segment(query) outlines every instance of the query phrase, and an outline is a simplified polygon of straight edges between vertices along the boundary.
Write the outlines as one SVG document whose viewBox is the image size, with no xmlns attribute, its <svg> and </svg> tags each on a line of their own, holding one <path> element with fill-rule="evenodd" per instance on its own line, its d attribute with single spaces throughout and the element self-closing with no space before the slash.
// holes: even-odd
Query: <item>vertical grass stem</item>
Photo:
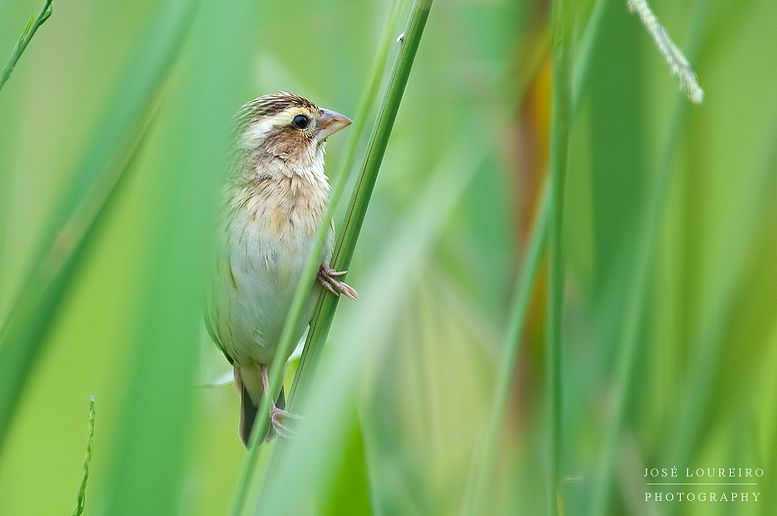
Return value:
<svg viewBox="0 0 777 516">
<path fill-rule="evenodd" d="M 555 0 L 552 9 L 553 59 L 552 133 L 551 152 L 551 189 L 548 252 L 548 295 L 546 356 L 547 378 L 547 401 L 549 405 L 549 454 L 547 515 L 558 515 L 561 503 L 559 489 L 559 477 L 562 449 L 562 324 L 565 271 L 563 251 L 563 206 L 568 156 L 569 136 L 571 128 L 571 39 L 572 6 L 570 0 Z"/>
<path fill-rule="evenodd" d="M 379 116 L 371 137 L 364 165 L 356 187 L 340 244 L 335 254 L 334 265 L 338 270 L 344 270 L 348 267 L 366 211 L 393 125 L 430 9 L 432 0 L 417 0 L 412 11 L 408 29 L 400 42 L 400 49 Z M 316 244 L 307 260 L 302 278 L 296 291 L 270 372 L 271 393 L 282 379 L 283 363 L 293 343 L 293 330 L 297 325 L 307 296 L 313 285 L 319 265 L 317 258 L 323 246 L 326 228 L 322 228 L 317 235 Z M 249 443 L 249 453 L 244 463 L 230 512 L 234 516 L 242 514 L 245 507 L 258 454 L 259 432 L 254 432 Z M 265 394 L 260 405 L 255 427 L 262 428 L 268 421 L 270 399 Z M 331 306 L 329 325 L 338 300 L 337 296 L 327 296 L 323 307 Z M 324 218 L 332 215 L 333 203 L 331 203 Z"/>
</svg>

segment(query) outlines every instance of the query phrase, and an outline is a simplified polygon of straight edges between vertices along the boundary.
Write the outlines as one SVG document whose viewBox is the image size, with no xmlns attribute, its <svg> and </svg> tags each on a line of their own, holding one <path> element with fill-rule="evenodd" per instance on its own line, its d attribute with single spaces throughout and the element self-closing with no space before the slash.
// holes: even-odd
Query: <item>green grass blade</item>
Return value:
<svg viewBox="0 0 777 516">
<path fill-rule="evenodd" d="M 553 79 L 550 189 L 552 193 L 550 203 L 550 218 L 548 250 L 548 300 L 546 362 L 547 380 L 547 398 L 549 417 L 549 454 L 547 515 L 559 514 L 561 504 L 559 490 L 559 474 L 562 449 L 562 406 L 561 387 L 562 323 L 565 271 L 562 240 L 564 196 L 569 148 L 569 137 L 572 122 L 571 109 L 571 71 L 572 4 L 567 0 L 555 0 L 552 7 L 553 45 Z"/>
<path fill-rule="evenodd" d="M 750 270 L 752 257 L 761 252 L 757 238 L 757 229 L 765 208 L 773 202 L 768 185 L 774 173 L 774 165 L 777 161 L 777 151 L 773 144 L 777 135 L 776 113 L 772 111 L 772 127 L 761 136 L 761 147 L 766 152 L 755 166 L 742 193 L 736 201 L 741 208 L 733 215 L 724 250 L 715 261 L 714 269 L 718 280 L 715 292 L 702 302 L 699 321 L 693 329 L 692 354 L 689 363 L 687 379 L 682 386 L 675 414 L 668 432 L 673 438 L 668 457 L 680 464 L 688 464 L 697 452 L 701 437 L 709 430 L 704 426 L 717 399 L 714 395 L 720 372 L 725 366 L 725 347 L 728 328 L 742 309 L 740 303 L 741 289 Z"/>
<path fill-rule="evenodd" d="M 105 119 L 100 123 L 91 147 L 86 151 L 84 160 L 74 175 L 69 194 L 52 222 L 35 265 L 0 332 L 0 448 L 3 443 L 30 370 L 39 354 L 46 331 L 72 279 L 80 258 L 91 239 L 96 223 L 114 196 L 116 189 L 127 169 L 127 165 L 148 125 L 149 117 L 171 65 L 174 61 L 194 5 L 175 0 L 163 6 L 163 14 L 128 71 L 112 102 L 113 109 L 107 111 Z"/>
<path fill-rule="evenodd" d="M 499 440 L 499 433 L 504 419 L 507 403 L 510 395 L 521 347 L 521 338 L 525 324 L 530 297 L 538 271 L 541 256 L 546 247 L 546 241 L 549 221 L 551 190 L 546 184 L 541 200 L 529 240 L 527 251 L 514 288 L 514 298 L 511 304 L 510 319 L 503 341 L 503 356 L 499 358 L 497 378 L 482 446 L 477 455 L 477 465 L 471 472 L 463 505 L 465 514 L 478 514 L 478 510 L 483 506 L 484 489 L 489 483 L 490 474 Z"/>
<path fill-rule="evenodd" d="M 357 385 L 364 370 L 373 366 L 373 361 L 380 362 L 390 351 L 389 331 L 397 321 L 407 300 L 407 284 L 394 278 L 412 278 L 420 264 L 429 262 L 447 222 L 456 207 L 460 206 L 488 154 L 492 142 L 464 129 L 453 141 L 414 203 L 403 217 L 395 234 L 388 237 L 387 252 L 376 266 L 369 282 L 361 287 L 364 297 L 374 301 L 354 308 L 358 311 L 348 322 L 346 339 L 341 335 L 319 374 L 308 376 L 313 385 L 297 400 L 311 431 L 303 430 L 292 442 L 280 447 L 273 473 L 265 477 L 267 483 L 261 501 L 252 514 L 298 514 L 310 498 L 309 491 L 315 487 L 326 489 L 337 482 L 336 469 L 347 452 L 351 420 L 351 407 L 358 393 Z M 365 448 L 368 439 L 365 428 Z M 288 496 L 290 491 L 295 493 L 295 497 Z"/>
<path fill-rule="evenodd" d="M 488 476 L 492 466 L 507 402 L 514 379 L 513 374 L 517 368 L 517 361 L 520 351 L 520 338 L 523 331 L 528 308 L 529 296 L 533 287 L 541 253 L 545 250 L 549 221 L 549 206 L 552 193 L 548 183 L 544 191 L 530 237 L 525 260 L 517 277 L 510 311 L 511 317 L 504 338 L 504 356 L 500 360 L 494 396 L 490 410 L 483 445 L 476 457 L 477 466 L 470 471 L 463 507 L 466 513 L 473 514 L 482 506 L 483 489 L 489 484 Z M 579 100 L 586 83 L 590 66 L 592 41 L 598 29 L 602 14 L 604 1 L 600 0 L 595 3 L 583 36 L 584 48 L 576 60 L 571 81 L 571 97 L 570 116 L 573 118 L 579 107 Z"/>
<path fill-rule="evenodd" d="M 52 0 L 47 0 L 37 17 L 31 17 L 21 36 L 13 49 L 8 61 L 0 75 L 0 91 L 9 78 L 12 72 L 35 33 L 44 22 L 49 19 L 53 12 Z"/>
<path fill-rule="evenodd" d="M 687 102 L 678 97 L 673 106 L 671 124 L 667 132 L 662 154 L 657 163 L 657 167 L 641 220 L 636 248 L 634 270 L 624 304 L 627 308 L 624 314 L 624 321 L 618 342 L 612 390 L 613 394 L 601 440 L 593 495 L 591 499 L 590 514 L 600 516 L 607 514 L 613 482 L 611 477 L 617 450 L 622 438 L 622 429 L 636 370 L 636 359 L 639 355 L 637 348 L 648 299 L 652 265 L 659 239 L 660 222 L 663 214 L 670 184 L 673 157 L 677 148 L 678 136 L 687 112 Z M 689 48 L 697 48 L 705 15 L 703 2 L 695 2 L 694 13 L 695 27 L 691 32 Z"/>
<path fill-rule="evenodd" d="M 171 87 L 169 110 L 159 124 L 159 135 L 148 158 L 155 167 L 153 200 L 150 207 L 153 224 L 146 235 L 151 244 L 148 253 L 149 264 L 141 315 L 128 368 L 129 383 L 114 462 L 118 465 L 115 470 L 107 515 L 167 515 L 182 512 L 182 492 L 186 486 L 194 423 L 198 358 L 205 284 L 212 260 L 217 193 L 223 183 L 233 113 L 245 97 L 245 76 L 250 60 L 250 44 L 256 4 L 248 0 L 210 0 L 203 3 L 194 22 L 178 79 Z"/>
<path fill-rule="evenodd" d="M 333 259 L 334 267 L 338 270 L 346 270 L 350 263 L 382 161 L 405 88 L 432 4 L 432 0 L 416 0 L 408 27 L 399 40 L 401 46 L 377 122 L 367 149 L 367 155 L 351 203 L 351 209 L 346 219 L 340 244 L 336 250 Z M 333 295 L 324 306 L 322 312 L 327 313 L 331 305 L 332 313 L 339 299 Z"/>
<path fill-rule="evenodd" d="M 353 129 L 348 144 L 346 152 L 337 176 L 337 181 L 332 190 L 331 202 L 333 212 L 337 205 L 345 188 L 348 172 L 352 169 L 356 154 L 356 149 L 361 138 L 368 126 L 366 122 L 367 118 L 372 111 L 377 100 L 381 81 L 387 67 L 389 50 L 395 42 L 394 33 L 405 1 L 395 1 L 392 12 L 380 40 L 381 43 L 374 60 L 368 82 L 360 100 L 356 115 Z M 304 348 L 298 364 L 293 383 L 289 392 L 287 404 L 292 409 L 300 379 L 308 368 L 315 371 L 326 338 L 321 338 L 322 332 L 318 322 L 324 300 L 328 297 L 323 291 L 316 306 Z"/>
<path fill-rule="evenodd" d="M 344 270 L 348 269 L 382 160 L 410 71 L 431 5 L 431 1 L 423 1 L 415 4 L 408 28 L 399 41 L 402 46 L 398 55 L 386 94 L 368 146 L 364 164 L 351 200 L 349 212 L 342 226 L 343 230 L 342 238 L 333 256 L 332 266 L 337 270 Z M 311 367 L 301 361 L 296 383 L 301 385 L 303 376 L 308 368 L 314 371 L 316 362 L 328 334 L 336 309 L 340 297 L 324 295 L 313 317 L 306 346 Z"/>
<path fill-rule="evenodd" d="M 139 134 L 132 134 L 138 140 L 132 143 L 126 151 L 125 162 L 111 164 L 110 172 L 114 172 L 113 182 L 106 182 L 96 189 L 83 205 L 78 207 L 66 222 L 57 238 L 51 242 L 50 248 L 30 277 L 14 304 L 0 334 L 0 450 L 7 434 L 28 376 L 41 351 L 46 333 L 95 230 L 97 223 L 116 194 L 124 175 L 130 168 L 130 164 L 141 143 L 141 139 L 147 128 L 143 128 Z"/>
<path fill-rule="evenodd" d="M 332 489 L 317 493 L 317 506 L 322 507 L 321 515 L 330 516 L 369 514 L 373 513 L 370 500 L 369 473 L 365 455 L 361 424 L 355 413 L 355 407 L 350 419 L 353 423 L 346 441 L 346 448 L 339 464 L 340 468 L 335 473 L 336 482 Z"/>
<path fill-rule="evenodd" d="M 589 76 L 590 65 L 594 52 L 594 46 L 605 10 L 607 0 L 596 0 L 593 7 L 581 36 L 579 46 L 571 79 L 572 103 L 572 112 L 573 116 L 577 113 L 580 103 L 581 95 L 586 89 Z"/>
<path fill-rule="evenodd" d="M 77 504 L 72 516 L 81 516 L 85 506 L 85 495 L 87 483 L 89 476 L 89 468 L 92 458 L 93 452 L 94 432 L 95 418 L 96 414 L 94 397 L 90 396 L 87 447 L 84 462 L 84 472 L 77 496 Z"/>
</svg>

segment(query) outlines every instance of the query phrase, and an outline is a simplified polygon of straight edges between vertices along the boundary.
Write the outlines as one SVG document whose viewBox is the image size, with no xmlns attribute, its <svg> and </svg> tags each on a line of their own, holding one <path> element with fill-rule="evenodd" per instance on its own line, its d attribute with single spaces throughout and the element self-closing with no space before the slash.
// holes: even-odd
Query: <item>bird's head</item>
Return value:
<svg viewBox="0 0 777 516">
<path fill-rule="evenodd" d="M 236 132 L 236 143 L 239 150 L 253 155 L 255 159 L 265 160 L 280 160 L 290 166 L 309 166 L 314 160 L 323 158 L 324 143 L 327 137 L 352 123 L 349 118 L 336 112 L 320 108 L 310 101 L 302 97 L 291 93 L 282 92 L 277 94 L 262 96 L 246 104 L 237 115 Z"/>
</svg>

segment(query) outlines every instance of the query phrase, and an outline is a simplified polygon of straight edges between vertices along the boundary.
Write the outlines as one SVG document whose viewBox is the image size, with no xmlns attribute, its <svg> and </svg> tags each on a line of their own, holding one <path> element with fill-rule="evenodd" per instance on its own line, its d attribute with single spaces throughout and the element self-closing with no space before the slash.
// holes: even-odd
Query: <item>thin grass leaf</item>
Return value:
<svg viewBox="0 0 777 516">
<path fill-rule="evenodd" d="M 354 125 L 350 137 L 345 155 L 337 175 L 337 181 L 332 190 L 330 202 L 333 212 L 337 206 L 344 190 L 349 171 L 352 169 L 356 155 L 356 149 L 361 138 L 368 126 L 366 122 L 376 103 L 382 78 L 388 65 L 387 57 L 393 43 L 398 42 L 393 36 L 401 13 L 406 2 L 397 0 L 394 4 L 389 18 L 379 41 L 381 42 L 373 62 L 372 69 L 357 109 Z M 300 379 L 308 368 L 315 372 L 325 339 L 321 337 L 321 330 L 318 321 L 323 303 L 328 296 L 322 291 L 317 303 L 299 363 L 296 370 L 294 381 L 289 391 L 287 404 L 293 412 L 293 405 Z"/>
<path fill-rule="evenodd" d="M 559 488 L 559 475 L 562 449 L 562 369 L 562 324 L 565 272 L 563 249 L 563 215 L 565 186 L 569 148 L 569 137 L 572 121 L 571 68 L 572 6 L 570 0 L 555 0 L 552 7 L 553 59 L 552 127 L 550 188 L 552 193 L 550 201 L 551 216 L 549 229 L 548 256 L 548 296 L 546 360 L 547 382 L 547 402 L 549 406 L 549 455 L 547 515 L 555 515 L 562 512 Z"/>
<path fill-rule="evenodd" d="M 31 14 L 27 24 L 21 35 L 17 41 L 7 62 L 0 76 L 0 91 L 2 89 L 33 36 L 35 31 L 50 17 L 53 12 L 52 0 L 47 0 L 38 16 Z M 3 166 L 7 163 L 0 163 L 0 189 L 5 190 L 5 196 L 0 202 L 4 203 L 8 206 L 8 184 L 7 171 L 9 167 Z M 2 260 L 2 250 L 5 234 L 7 230 L 6 226 L 7 210 L 3 209 L 0 213 L 0 271 L 3 265 Z M 5 123 L 9 122 L 5 119 Z"/>
<path fill-rule="evenodd" d="M 85 153 L 83 161 L 74 174 L 66 197 L 51 223 L 34 266 L 0 331 L 0 446 L 1 450 L 26 380 L 40 352 L 46 332 L 70 284 L 85 250 L 91 242 L 96 224 L 111 202 L 148 127 L 154 107 L 165 79 L 176 56 L 193 11 L 194 3 L 173 0 L 161 7 L 161 15 L 135 60 L 129 67 L 105 117 L 99 125 L 91 145 Z"/>
<path fill-rule="evenodd" d="M 741 309 L 740 290 L 744 278 L 750 271 L 750 263 L 759 250 L 759 244 L 756 239 L 758 223 L 762 216 L 764 208 L 772 203 L 772 195 L 767 186 L 772 176 L 777 157 L 773 143 L 777 133 L 777 113 L 772 112 L 773 126 L 762 137 L 761 147 L 765 152 L 736 203 L 741 209 L 735 212 L 729 235 L 723 239 L 726 243 L 723 251 L 716 260 L 714 269 L 717 273 L 718 285 L 714 294 L 705 299 L 692 341 L 692 350 L 687 377 L 680 395 L 675 417 L 668 434 L 674 437 L 668 456 L 678 464 L 688 464 L 699 448 L 700 438 L 707 429 L 704 425 L 715 399 L 713 395 L 716 377 L 724 366 L 724 357 L 727 328 Z"/>
<path fill-rule="evenodd" d="M 94 396 L 90 396 L 89 410 L 88 431 L 87 446 L 84 461 L 84 473 L 77 497 L 77 504 L 72 516 L 81 516 L 85 506 L 85 494 L 87 483 L 89 476 L 89 467 L 92 459 L 93 451 L 94 433 L 95 417 L 96 413 L 95 408 L 95 401 Z"/>
<path fill-rule="evenodd" d="M 383 362 L 390 351 L 391 342 L 387 337 L 406 305 L 407 285 L 395 277 L 410 279 L 430 259 L 446 223 L 467 192 L 488 154 L 489 142 L 465 130 L 455 138 L 415 202 L 403 217 L 395 234 L 388 238 L 387 249 L 370 280 L 362 289 L 365 297 L 374 302 L 360 307 L 347 326 L 347 338 L 339 335 L 338 342 L 321 373 L 309 378 L 313 385 L 298 400 L 311 431 L 301 431 L 294 441 L 280 447 L 272 474 L 266 474 L 261 498 L 251 514 L 298 514 L 309 499 L 308 492 L 314 485 L 326 491 L 337 481 L 333 469 L 339 464 L 348 444 L 349 430 L 352 422 L 351 407 L 358 393 L 356 386 L 363 370 Z M 288 496 L 290 490 L 294 491 L 295 497 Z"/>
<path fill-rule="evenodd" d="M 32 15 L 15 46 L 0 76 L 0 91 L 8 79 L 12 72 L 35 33 L 42 24 L 51 17 L 53 10 L 52 0 L 47 0 L 37 17 Z"/>
<path fill-rule="evenodd" d="M 345 270 L 349 266 L 377 177 L 404 91 L 432 4 L 432 0 L 416 0 L 407 29 L 397 41 L 401 45 L 377 121 L 367 149 L 364 165 L 351 201 L 351 209 L 346 218 L 342 237 L 333 257 L 333 265 L 338 270 Z M 322 313 L 334 312 L 339 298 L 332 295 L 322 308 Z M 324 314 L 325 320 L 330 318 Z"/>
<path fill-rule="evenodd" d="M 148 125 L 132 135 L 138 140 L 129 143 L 129 148 L 121 153 L 123 161 L 110 164 L 108 171 L 117 174 L 98 186 L 66 222 L 48 252 L 34 271 L 16 301 L 0 333 L 0 428 L 0 452 L 28 377 L 42 349 L 47 330 L 76 272 L 81 259 L 89 245 L 98 223 L 116 195 L 148 129 Z"/>
<path fill-rule="evenodd" d="M 487 424 L 482 443 L 476 454 L 477 465 L 471 471 L 463 504 L 464 514 L 478 514 L 479 508 L 483 507 L 484 487 L 490 484 L 490 473 L 492 469 L 506 408 L 518 363 L 521 346 L 521 338 L 524 328 L 531 294 L 537 274 L 541 256 L 546 247 L 549 222 L 549 209 L 552 192 L 547 184 L 543 193 L 529 240 L 527 251 L 514 288 L 514 296 L 509 313 L 511 317 L 503 341 L 503 355 L 498 362 L 498 373 Z"/>
<path fill-rule="evenodd" d="M 582 34 L 574 65 L 574 69 L 571 77 L 572 105 L 571 111 L 573 116 L 576 114 L 580 104 L 581 95 L 585 92 L 590 75 L 589 73 L 591 60 L 594 56 L 594 45 L 605 10 L 606 0 L 596 0 Z"/>
<path fill-rule="evenodd" d="M 347 270 L 366 211 L 399 106 L 432 2 L 428 0 L 418 0 L 413 9 L 405 37 L 399 42 L 401 46 L 379 116 L 369 144 L 366 158 L 351 204 L 350 216 L 347 223 L 343 225 L 343 236 L 333 259 L 333 266 L 339 270 Z M 326 228 L 321 227 L 311 254 L 308 258 L 291 306 L 270 372 L 270 393 L 281 380 L 282 363 L 293 345 L 293 332 L 300 317 L 307 296 L 315 280 L 319 253 L 323 246 Z M 253 432 L 249 444 L 249 452 L 240 475 L 236 493 L 230 512 L 234 516 L 240 515 L 246 505 L 249 488 L 258 455 L 259 432 Z M 265 395 L 262 400 L 254 427 L 263 428 L 269 416 L 270 398 Z M 332 308 L 329 317 L 330 325 L 338 297 L 331 295 L 329 304 L 323 304 Z M 334 203 L 330 202 L 324 220 L 328 220 L 333 213 Z"/>
<path fill-rule="evenodd" d="M 245 95 L 244 82 L 250 59 L 250 46 L 256 3 L 249 0 L 209 0 L 202 3 L 193 24 L 176 82 L 172 84 L 166 116 L 160 120 L 158 136 L 149 146 L 149 166 L 155 166 L 152 182 L 151 226 L 146 232 L 148 269 L 144 276 L 145 286 L 140 317 L 133 336 L 132 355 L 128 361 L 128 388 L 122 411 L 111 494 L 105 513 L 113 515 L 152 515 L 187 514 L 185 491 L 195 418 L 198 345 L 202 321 L 202 304 L 213 248 L 211 228 L 215 227 L 217 191 L 223 180 L 224 165 L 227 161 L 229 132 L 235 107 Z"/>
<path fill-rule="evenodd" d="M 346 440 L 347 444 L 341 461 L 339 470 L 335 473 L 337 480 L 333 488 L 317 494 L 316 505 L 322 508 L 321 514 L 327 516 L 369 514 L 373 513 L 371 506 L 369 480 L 369 470 L 365 454 L 361 423 L 355 415 L 356 407 L 353 407 L 352 427 Z"/>
<path fill-rule="evenodd" d="M 625 304 L 626 310 L 619 343 L 612 389 L 613 395 L 599 449 L 596 480 L 589 513 L 595 516 L 604 516 L 608 511 L 612 486 L 611 477 L 617 450 L 622 438 L 621 433 L 629 395 L 633 386 L 640 329 L 645 313 L 653 262 L 658 241 L 658 231 L 668 195 L 672 169 L 671 165 L 678 143 L 678 135 L 687 114 L 686 104 L 677 100 L 673 106 L 671 122 L 667 132 L 662 155 L 658 161 L 653 184 L 641 220 L 634 272 Z M 697 1 L 693 9 L 695 24 L 691 32 L 689 47 L 696 48 L 701 37 L 701 29 L 707 11 L 704 2 Z"/>
<path fill-rule="evenodd" d="M 500 360 L 496 385 L 482 447 L 476 455 L 477 465 L 470 473 L 462 506 L 465 513 L 474 514 L 482 505 L 483 489 L 490 483 L 488 475 L 491 470 L 499 437 L 499 433 L 504 417 L 506 405 L 514 379 L 521 344 L 520 340 L 527 315 L 529 298 L 536 276 L 540 255 L 546 249 L 549 220 L 549 205 L 552 194 L 549 183 L 543 193 L 529 240 L 526 256 L 516 281 L 510 312 L 512 316 L 507 327 L 503 343 L 504 355 Z M 583 48 L 576 60 L 571 81 L 571 98 L 570 117 L 575 118 L 582 92 L 586 85 L 592 54 L 593 39 L 598 29 L 602 15 L 604 0 L 598 0 L 594 6 L 582 38 Z"/>
</svg>

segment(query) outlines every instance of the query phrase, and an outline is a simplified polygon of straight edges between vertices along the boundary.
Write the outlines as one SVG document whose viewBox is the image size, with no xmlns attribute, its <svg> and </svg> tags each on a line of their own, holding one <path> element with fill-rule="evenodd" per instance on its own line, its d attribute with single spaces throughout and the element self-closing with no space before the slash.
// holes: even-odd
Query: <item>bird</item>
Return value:
<svg viewBox="0 0 777 516">
<path fill-rule="evenodd" d="M 306 262 L 313 248 L 317 231 L 324 223 L 329 226 L 314 287 L 309 294 L 294 334 L 295 342 L 301 338 L 312 316 L 316 300 L 323 288 L 335 295 L 341 294 L 355 301 L 358 297 L 357 291 L 340 279 L 348 271 L 337 271 L 329 266 L 334 246 L 334 224 L 332 220 L 323 220 L 328 206 L 330 186 L 324 170 L 324 157 L 327 138 L 352 123 L 351 119 L 337 112 L 320 108 L 308 99 L 292 93 L 280 92 L 259 97 L 243 105 L 235 116 L 231 157 L 222 194 L 222 214 L 218 226 L 216 258 L 206 308 L 206 325 L 211 336 L 233 367 L 235 381 L 240 397 L 239 437 L 247 448 L 263 394 L 269 390 L 269 370 L 276 354 L 287 314 Z M 277 436 L 288 437 L 294 433 L 283 420 L 300 418 L 284 409 L 285 401 L 282 385 L 270 394 L 271 406 L 267 425 L 261 442 Z"/>
</svg>

